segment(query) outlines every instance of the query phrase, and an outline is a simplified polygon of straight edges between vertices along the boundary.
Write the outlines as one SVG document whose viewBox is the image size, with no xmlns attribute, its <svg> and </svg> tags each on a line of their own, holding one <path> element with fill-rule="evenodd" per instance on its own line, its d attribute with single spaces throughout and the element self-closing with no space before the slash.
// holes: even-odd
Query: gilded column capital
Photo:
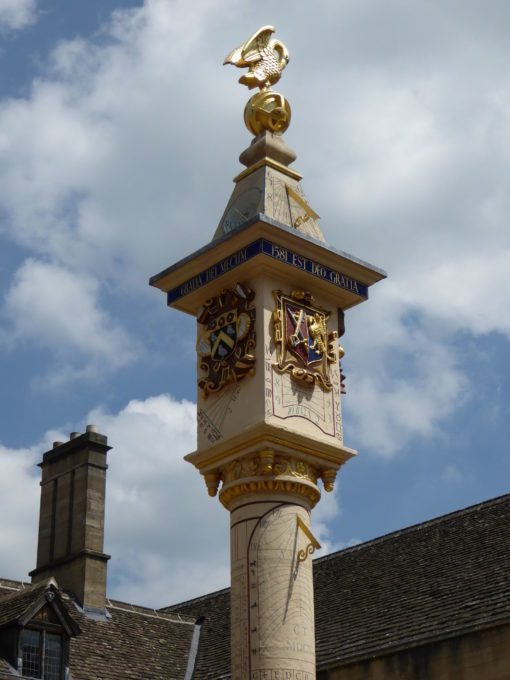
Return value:
<svg viewBox="0 0 510 680">
<path fill-rule="evenodd" d="M 244 495 L 257 493 L 282 494 L 291 494 L 303 497 L 309 506 L 313 507 L 318 501 L 321 495 L 316 483 L 320 473 L 316 468 L 307 462 L 297 457 L 288 455 L 280 455 L 269 449 L 264 449 L 256 453 L 228 462 L 221 470 L 222 487 L 219 494 L 219 499 L 225 507 L 229 508 L 234 499 Z"/>
</svg>

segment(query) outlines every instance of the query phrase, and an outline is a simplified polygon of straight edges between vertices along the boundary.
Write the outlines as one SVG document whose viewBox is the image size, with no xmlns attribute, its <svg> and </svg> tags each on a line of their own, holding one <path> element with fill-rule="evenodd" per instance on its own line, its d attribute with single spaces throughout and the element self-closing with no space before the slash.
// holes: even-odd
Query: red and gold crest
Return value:
<svg viewBox="0 0 510 680">
<path fill-rule="evenodd" d="M 295 291 L 285 296 L 280 290 L 273 292 L 276 303 L 276 308 L 273 313 L 274 340 L 277 350 L 277 362 L 273 367 L 280 372 L 289 372 L 293 378 L 312 385 L 317 384 L 328 391 L 333 387 L 329 373 L 329 365 L 337 360 L 336 349 L 338 333 L 327 331 L 327 323 L 330 313 L 313 305 L 313 295 L 304 291 Z"/>
<path fill-rule="evenodd" d="M 198 322 L 204 326 L 204 332 L 198 337 L 197 348 L 200 359 L 200 368 L 206 372 L 206 376 L 199 379 L 198 384 L 205 398 L 211 392 L 217 392 L 226 385 L 240 380 L 246 376 L 254 373 L 255 356 L 251 353 L 255 346 L 255 308 L 251 305 L 256 293 L 240 283 L 233 289 L 225 289 L 220 294 L 206 301 L 198 317 Z"/>
</svg>

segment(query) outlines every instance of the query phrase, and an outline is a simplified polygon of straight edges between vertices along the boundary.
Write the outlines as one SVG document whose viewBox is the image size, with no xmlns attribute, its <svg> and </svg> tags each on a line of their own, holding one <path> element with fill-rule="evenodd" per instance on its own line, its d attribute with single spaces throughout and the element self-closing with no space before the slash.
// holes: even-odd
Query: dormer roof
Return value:
<svg viewBox="0 0 510 680">
<path fill-rule="evenodd" d="M 24 627 L 32 621 L 43 610 L 47 608 L 53 613 L 55 622 L 60 623 L 69 637 L 77 636 L 80 632 L 80 627 L 70 616 L 64 604 L 55 579 L 50 578 L 42 582 L 24 587 L 20 590 L 9 593 L 0 597 L 0 628 L 15 625 Z"/>
</svg>

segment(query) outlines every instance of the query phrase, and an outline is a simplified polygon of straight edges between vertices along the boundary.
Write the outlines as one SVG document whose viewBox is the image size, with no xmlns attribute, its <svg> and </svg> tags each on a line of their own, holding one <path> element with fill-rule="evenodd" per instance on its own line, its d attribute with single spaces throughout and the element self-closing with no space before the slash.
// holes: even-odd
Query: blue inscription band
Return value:
<svg viewBox="0 0 510 680">
<path fill-rule="evenodd" d="M 191 293 L 260 254 L 265 255 L 296 268 L 307 272 L 338 287 L 346 290 L 364 299 L 368 299 L 368 286 L 328 267 L 279 245 L 274 244 L 264 239 L 258 239 L 247 246 L 235 252 L 172 289 L 167 294 L 167 301 L 168 305 Z"/>
</svg>

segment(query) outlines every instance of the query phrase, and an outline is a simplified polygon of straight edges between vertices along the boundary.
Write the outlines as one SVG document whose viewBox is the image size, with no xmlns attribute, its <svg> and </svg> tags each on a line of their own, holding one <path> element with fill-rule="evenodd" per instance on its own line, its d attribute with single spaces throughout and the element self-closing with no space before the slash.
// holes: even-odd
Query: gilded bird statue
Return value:
<svg viewBox="0 0 510 680">
<path fill-rule="evenodd" d="M 240 78 L 239 82 L 246 85 L 250 89 L 258 87 L 262 90 L 266 90 L 280 79 L 282 72 L 289 60 L 289 54 L 286 47 L 281 41 L 270 38 L 275 30 L 273 26 L 263 26 L 242 45 L 236 48 L 226 57 L 224 64 L 232 64 L 238 67 L 249 67 L 249 71 Z"/>
</svg>

